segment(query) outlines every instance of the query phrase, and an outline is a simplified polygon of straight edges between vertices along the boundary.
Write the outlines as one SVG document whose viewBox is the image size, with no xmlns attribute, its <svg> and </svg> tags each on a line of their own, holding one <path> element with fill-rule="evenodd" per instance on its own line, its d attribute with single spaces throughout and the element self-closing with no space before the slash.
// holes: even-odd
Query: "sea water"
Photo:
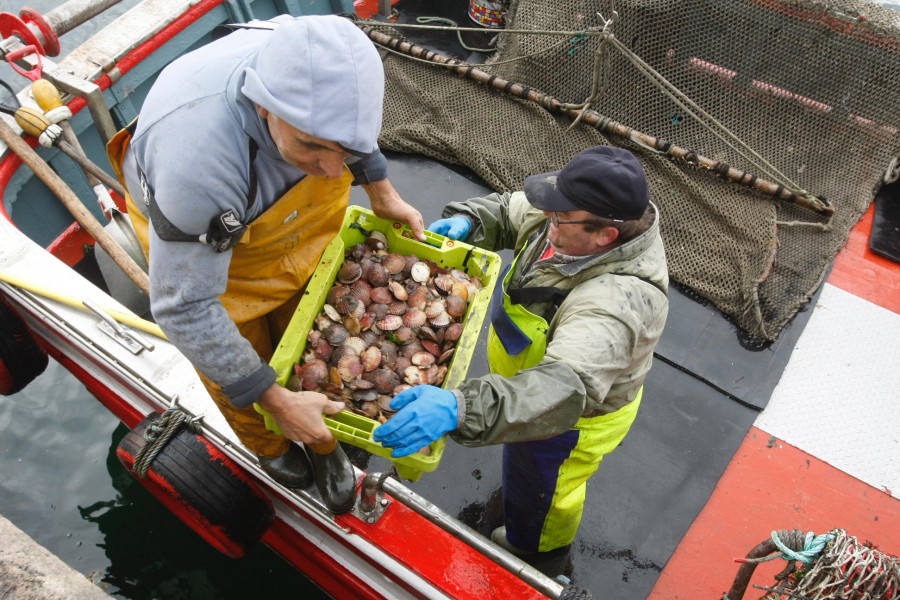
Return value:
<svg viewBox="0 0 900 600">
<path fill-rule="evenodd" d="M 120 465 L 114 451 L 127 429 L 88 392 L 84 385 L 52 358 L 46 371 L 21 392 L 0 399 L 0 514 L 80 573 L 117 598 L 174 600 L 286 598 L 321 599 L 329 597 L 284 560 L 261 543 L 243 559 L 232 559 L 220 554 L 171 514 Z M 99 28 L 135 4 L 137 0 L 125 0 L 92 21 L 61 37 L 62 55 L 70 51 Z M 0 11 L 17 14 L 24 5 L 44 14 L 60 3 L 53 0 L 0 0 Z M 29 82 L 3 63 L 0 76 L 17 90 Z"/>
</svg>

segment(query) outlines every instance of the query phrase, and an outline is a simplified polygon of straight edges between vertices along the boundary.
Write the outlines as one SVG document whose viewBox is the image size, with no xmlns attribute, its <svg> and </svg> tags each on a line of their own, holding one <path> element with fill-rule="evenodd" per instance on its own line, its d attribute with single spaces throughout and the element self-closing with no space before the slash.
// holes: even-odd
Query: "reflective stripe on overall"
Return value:
<svg viewBox="0 0 900 600">
<path fill-rule="evenodd" d="M 306 176 L 251 223 L 238 245 L 233 248 L 226 290 L 219 298 L 241 333 L 265 361 L 270 360 L 274 350 L 287 326 L 324 249 L 339 232 L 348 203 L 352 176 L 346 166 L 341 177 L 334 179 L 323 176 Z M 200 373 L 202 381 L 230 425 L 245 446 L 260 456 L 273 457 L 283 455 L 290 445 L 287 439 L 266 429 L 263 417 L 251 406 L 239 408 L 232 404 L 218 386 Z M 124 128 L 108 144 L 107 151 L 120 181 L 124 182 L 121 165 L 131 135 Z M 128 193 L 126 200 L 129 215 L 145 253 L 149 257 L 148 221 Z"/>
<path fill-rule="evenodd" d="M 604 456 L 614 450 L 626 436 L 637 414 L 642 396 L 642 387 L 632 402 L 613 413 L 579 420 L 571 430 L 546 440 L 509 443 L 504 445 L 502 482 L 505 526 L 508 541 L 521 550 L 546 552 L 573 543 L 582 517 L 587 481 L 597 470 Z M 488 362 L 492 372 L 507 377 L 538 364 L 546 353 L 548 324 L 545 319 L 528 311 L 522 306 L 511 303 L 508 292 L 509 282 L 527 245 L 518 254 L 499 285 L 495 287 L 490 312 L 491 323 L 487 343 Z"/>
</svg>

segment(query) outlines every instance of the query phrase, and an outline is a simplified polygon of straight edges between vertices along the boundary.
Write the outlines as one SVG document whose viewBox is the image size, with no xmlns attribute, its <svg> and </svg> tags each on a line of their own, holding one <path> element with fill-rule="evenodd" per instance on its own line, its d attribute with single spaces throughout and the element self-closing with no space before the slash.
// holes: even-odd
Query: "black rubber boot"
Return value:
<svg viewBox="0 0 900 600">
<path fill-rule="evenodd" d="M 307 487 L 313 480 L 313 471 L 306 453 L 301 446 L 292 443 L 284 455 L 272 458 L 258 457 L 261 468 L 275 481 L 284 486 L 293 489 Z"/>
<path fill-rule="evenodd" d="M 353 509 L 356 499 L 356 475 L 352 464 L 341 446 L 335 442 L 332 450 L 327 453 L 323 451 L 330 449 L 330 444 L 314 445 L 309 445 L 312 457 L 317 488 L 326 507 L 334 514 L 343 514 Z"/>
</svg>

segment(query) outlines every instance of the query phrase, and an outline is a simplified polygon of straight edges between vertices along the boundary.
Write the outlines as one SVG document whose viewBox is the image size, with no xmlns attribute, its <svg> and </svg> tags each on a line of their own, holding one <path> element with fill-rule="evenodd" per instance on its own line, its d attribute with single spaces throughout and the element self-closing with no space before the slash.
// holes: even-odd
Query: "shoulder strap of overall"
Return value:
<svg viewBox="0 0 900 600">
<path fill-rule="evenodd" d="M 137 166 L 143 196 L 150 216 L 150 221 L 159 238 L 166 241 L 185 241 L 206 243 L 214 246 L 217 251 L 222 252 L 231 248 L 238 242 L 246 229 L 246 225 L 240 222 L 232 210 L 226 211 L 212 219 L 208 231 L 198 236 L 186 233 L 171 222 L 160 209 L 150 188 L 143 170 Z M 258 152 L 258 144 L 253 138 L 249 138 L 250 194 L 248 208 L 252 208 L 256 202 L 257 196 L 258 177 L 253 164 Z"/>
</svg>

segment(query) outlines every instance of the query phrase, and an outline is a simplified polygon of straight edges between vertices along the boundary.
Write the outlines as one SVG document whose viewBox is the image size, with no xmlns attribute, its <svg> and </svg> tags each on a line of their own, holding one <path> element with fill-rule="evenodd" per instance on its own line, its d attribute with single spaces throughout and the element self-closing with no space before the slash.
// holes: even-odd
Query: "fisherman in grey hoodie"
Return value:
<svg viewBox="0 0 900 600">
<path fill-rule="evenodd" d="M 278 385 L 269 360 L 327 243 L 338 233 L 353 183 L 365 187 L 377 216 L 408 222 L 419 239 L 424 239 L 421 213 L 402 200 L 387 178 L 386 160 L 376 145 L 381 125 L 384 79 L 381 61 L 371 41 L 352 22 L 338 16 L 313 16 L 252 23 L 171 63 L 160 75 L 143 104 L 137 125 L 121 132 L 110 145 L 111 159 L 120 161 L 129 193 L 129 213 L 149 259 L 151 312 L 167 336 L 196 367 L 210 393 L 243 444 L 258 455 L 263 470 L 288 487 L 305 487 L 314 478 L 305 451 L 290 440 L 304 442 L 312 452 L 314 477 L 327 506 L 336 513 L 352 509 L 355 490 L 354 470 L 321 417 L 341 411 L 343 405 L 315 392 L 292 392 Z M 268 432 L 254 402 L 272 415 L 285 436 Z"/>
</svg>

